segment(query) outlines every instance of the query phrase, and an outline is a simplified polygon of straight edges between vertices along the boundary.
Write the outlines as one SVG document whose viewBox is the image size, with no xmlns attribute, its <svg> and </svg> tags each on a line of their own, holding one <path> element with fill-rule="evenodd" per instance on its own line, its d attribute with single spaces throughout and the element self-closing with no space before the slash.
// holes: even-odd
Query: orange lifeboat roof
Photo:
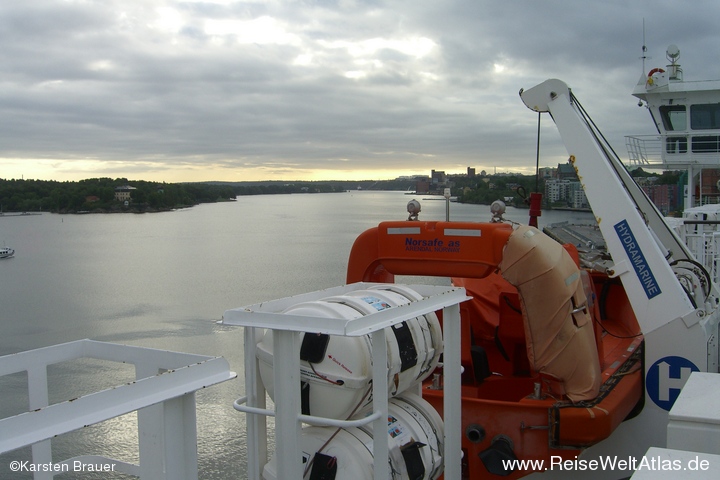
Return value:
<svg viewBox="0 0 720 480">
<path fill-rule="evenodd" d="M 398 222 L 384 222 L 360 235 L 353 246 L 349 259 L 347 279 L 348 283 L 363 281 L 392 281 L 393 275 L 414 275 L 457 276 L 471 278 L 482 278 L 495 271 L 502 258 L 502 251 L 513 229 L 511 225 L 500 223 L 443 222 L 400 221 Z"/>
</svg>

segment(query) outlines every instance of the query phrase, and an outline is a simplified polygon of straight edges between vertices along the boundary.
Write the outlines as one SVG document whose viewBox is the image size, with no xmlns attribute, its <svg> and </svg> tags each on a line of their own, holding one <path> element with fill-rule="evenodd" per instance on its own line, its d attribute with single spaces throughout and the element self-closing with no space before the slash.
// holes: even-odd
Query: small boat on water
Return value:
<svg viewBox="0 0 720 480">
<path fill-rule="evenodd" d="M 15 250 L 9 247 L 0 247 L 0 259 L 7 258 L 14 256 Z"/>
</svg>

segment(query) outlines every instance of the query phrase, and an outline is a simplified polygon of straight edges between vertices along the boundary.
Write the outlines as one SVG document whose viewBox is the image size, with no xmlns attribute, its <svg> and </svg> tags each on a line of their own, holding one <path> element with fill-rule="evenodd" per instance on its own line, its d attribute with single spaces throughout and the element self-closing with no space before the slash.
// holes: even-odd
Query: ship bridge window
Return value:
<svg viewBox="0 0 720 480">
<path fill-rule="evenodd" d="M 691 116 L 691 130 L 716 130 L 720 129 L 720 104 L 699 104 L 697 105 L 692 105 L 690 110 Z M 691 147 L 693 153 L 713 153 L 720 152 L 720 136 L 716 135 L 693 136 Z"/>
<path fill-rule="evenodd" d="M 687 153 L 687 137 L 675 136 L 667 136 L 666 139 L 666 152 L 669 154 L 682 154 Z"/>
<path fill-rule="evenodd" d="M 659 107 L 663 124 L 666 131 L 682 131 L 687 129 L 687 120 L 686 107 L 683 105 L 664 105 Z"/>
<path fill-rule="evenodd" d="M 692 151 L 695 153 L 713 153 L 720 152 L 720 137 L 715 135 L 705 135 L 703 136 L 696 136 L 692 138 Z"/>
<path fill-rule="evenodd" d="M 700 104 L 700 105 L 691 105 L 691 127 L 693 130 L 697 130 L 720 129 L 720 104 Z"/>
</svg>

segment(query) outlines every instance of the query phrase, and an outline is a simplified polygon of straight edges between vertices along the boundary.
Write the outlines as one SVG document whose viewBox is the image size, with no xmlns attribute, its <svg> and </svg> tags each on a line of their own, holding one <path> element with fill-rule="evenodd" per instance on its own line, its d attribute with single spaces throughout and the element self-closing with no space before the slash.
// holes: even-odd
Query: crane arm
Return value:
<svg viewBox="0 0 720 480">
<path fill-rule="evenodd" d="M 590 204 L 614 262 L 611 274 L 621 279 L 642 329 L 646 334 L 678 318 L 682 318 L 688 327 L 700 321 L 707 313 L 706 308 L 717 309 L 717 300 L 711 305 L 694 305 L 670 265 L 669 258 L 693 259 L 688 249 L 667 225 L 657 209 L 637 185 L 621 163 L 582 116 L 568 86 L 560 80 L 550 79 L 528 90 L 521 90 L 520 95 L 527 107 L 538 112 L 549 112 L 554 120 Z"/>
</svg>

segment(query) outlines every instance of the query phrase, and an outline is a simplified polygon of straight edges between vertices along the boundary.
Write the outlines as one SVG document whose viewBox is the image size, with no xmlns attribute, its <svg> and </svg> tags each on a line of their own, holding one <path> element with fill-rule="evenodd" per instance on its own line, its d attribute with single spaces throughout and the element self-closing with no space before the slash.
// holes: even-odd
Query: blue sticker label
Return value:
<svg viewBox="0 0 720 480">
<path fill-rule="evenodd" d="M 384 301 L 376 297 L 372 297 L 368 296 L 369 297 L 362 297 L 362 300 L 375 308 L 376 310 L 381 311 L 387 309 L 391 307 L 391 305 Z"/>
<path fill-rule="evenodd" d="M 648 395 L 660 408 L 669 411 L 677 399 L 683 386 L 693 371 L 699 371 L 699 368 L 692 362 L 686 358 L 675 356 L 668 356 L 660 359 L 653 364 L 648 370 L 646 376 L 646 387 Z"/>
<path fill-rule="evenodd" d="M 651 299 L 662 293 L 654 276 L 626 220 L 623 220 L 614 226 L 614 227 L 625 250 L 648 299 Z"/>
</svg>

